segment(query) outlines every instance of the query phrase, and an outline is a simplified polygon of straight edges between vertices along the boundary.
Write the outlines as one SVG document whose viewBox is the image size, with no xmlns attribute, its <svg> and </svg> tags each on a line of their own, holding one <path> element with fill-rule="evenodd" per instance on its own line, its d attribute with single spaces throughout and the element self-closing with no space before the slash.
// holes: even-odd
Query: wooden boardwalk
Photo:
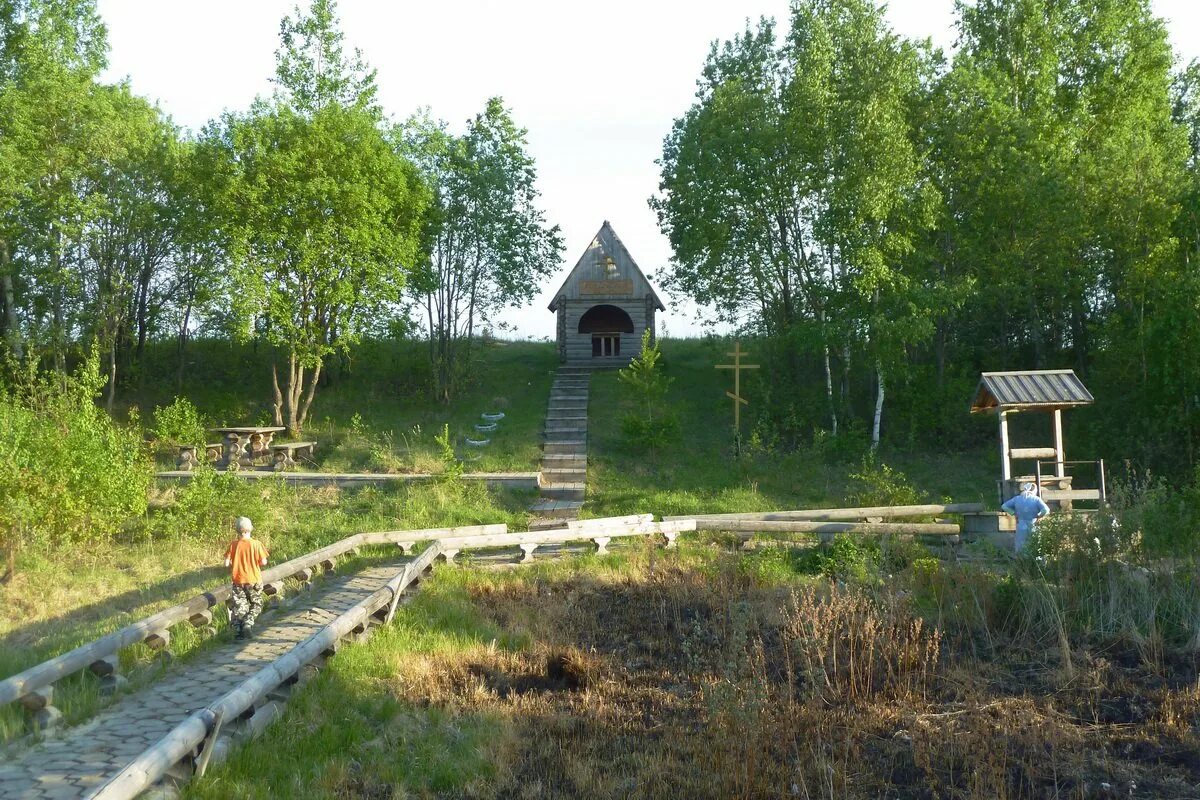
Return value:
<svg viewBox="0 0 1200 800">
<path fill-rule="evenodd" d="M 284 608 L 269 607 L 249 641 L 227 640 L 172 668 L 162 678 L 121 698 L 86 722 L 49 735 L 45 741 L 0 756 L 0 798 L 7 800 L 50 800 L 84 798 L 195 711 L 201 709 L 329 624 L 333 619 L 382 586 L 404 566 L 406 558 L 367 567 L 350 575 L 331 575 L 315 584 L 313 588 L 283 601 Z"/>
</svg>

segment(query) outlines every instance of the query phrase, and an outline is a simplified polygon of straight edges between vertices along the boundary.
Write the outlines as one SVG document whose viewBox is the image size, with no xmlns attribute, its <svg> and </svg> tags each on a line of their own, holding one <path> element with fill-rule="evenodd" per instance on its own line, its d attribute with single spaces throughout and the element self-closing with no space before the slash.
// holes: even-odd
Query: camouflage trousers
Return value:
<svg viewBox="0 0 1200 800">
<path fill-rule="evenodd" d="M 263 588 L 261 584 L 233 584 L 231 596 L 232 605 L 231 610 L 231 622 L 235 630 L 239 631 L 253 626 L 263 607 Z"/>
</svg>

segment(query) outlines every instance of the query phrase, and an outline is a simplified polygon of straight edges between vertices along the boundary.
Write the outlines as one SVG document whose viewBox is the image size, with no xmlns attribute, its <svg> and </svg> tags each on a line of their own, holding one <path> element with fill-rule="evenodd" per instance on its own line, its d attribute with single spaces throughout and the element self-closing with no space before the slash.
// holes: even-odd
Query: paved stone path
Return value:
<svg viewBox="0 0 1200 800">
<path fill-rule="evenodd" d="M 590 367 L 565 365 L 559 368 L 552 386 L 545 426 L 544 450 L 540 468 L 540 498 L 530 509 L 539 517 L 530 525 L 531 529 L 542 529 L 560 526 L 564 520 L 578 518 L 586 490 L 588 400 L 591 372 Z"/>
<path fill-rule="evenodd" d="M 328 624 L 332 620 L 384 584 L 402 569 L 403 559 L 344 575 L 331 575 L 318 581 L 310 590 L 287 599 L 289 606 L 260 620 L 253 638 L 244 642 L 229 640 L 170 670 L 159 680 L 123 697 L 90 720 L 0 760 L 0 797 L 4 800 L 52 800 L 84 797 L 88 790 L 103 783 L 194 711 L 206 706 Z"/>
</svg>

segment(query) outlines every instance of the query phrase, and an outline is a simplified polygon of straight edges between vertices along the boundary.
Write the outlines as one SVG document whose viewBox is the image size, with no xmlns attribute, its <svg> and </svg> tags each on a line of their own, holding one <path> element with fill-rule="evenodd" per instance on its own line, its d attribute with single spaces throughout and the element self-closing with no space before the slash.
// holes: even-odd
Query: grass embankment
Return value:
<svg viewBox="0 0 1200 800">
<path fill-rule="evenodd" d="M 1071 676 L 1047 643 L 1011 631 L 1013 618 L 986 575 L 968 569 L 941 576 L 948 582 L 966 580 L 979 589 L 979 626 L 967 631 L 964 616 L 928 621 L 945 590 L 938 567 L 914 548 L 868 556 L 893 577 L 856 583 L 836 559 L 802 565 L 781 551 L 731 553 L 716 539 L 684 542 L 675 554 L 632 546 L 611 557 L 582 557 L 506 572 L 442 566 L 391 626 L 362 645 L 343 649 L 291 704 L 285 718 L 185 792 L 191 798 L 471 797 L 476 798 L 748 797 L 861 798 L 896 797 L 1032 798 L 1118 796 L 1193 797 L 1200 777 L 1199 694 L 1195 659 L 1170 658 L 1154 666 L 1127 649 L 1077 649 Z M 814 567 L 849 584 L 809 574 Z"/>
<path fill-rule="evenodd" d="M 329 385 L 320 387 L 303 438 L 317 443 L 314 459 L 301 468 L 333 472 L 437 473 L 443 468 L 435 438 L 448 423 L 458 456 L 467 460 L 470 471 L 505 472 L 535 472 L 540 456 L 540 439 L 552 377 L 559 361 L 553 345 L 545 343 L 493 341 L 478 344 L 468 382 L 448 406 L 429 398 L 427 345 L 410 341 L 371 341 L 362 343 Z M 190 399 L 211 426 L 271 424 L 270 367 L 263 354 L 237 344 L 195 342 L 194 376 L 179 391 L 171 380 L 161 381 L 126 396 L 126 405 L 137 405 L 149 423 L 154 407 L 170 404 L 176 395 Z M 506 416 L 495 432 L 479 433 L 474 428 L 483 412 L 505 412 Z M 491 438 L 491 444 L 479 450 L 465 446 L 465 438 Z M 173 454 L 165 451 L 160 456 L 161 468 L 173 468 Z"/>
<path fill-rule="evenodd" d="M 758 511 L 857 504 L 865 489 L 852 479 L 867 449 L 861 436 L 845 436 L 841 441 L 825 438 L 812 448 L 797 452 L 773 452 L 750 446 L 739 459 L 733 455 L 731 402 L 724 393 L 732 389 L 731 371 L 714 369 L 714 364 L 727 363 L 731 343 L 721 339 L 667 340 L 661 343 L 666 374 L 673 379 L 667 400 L 678 417 L 681 431 L 678 442 L 652 453 L 628 446 L 621 432 L 625 391 L 614 371 L 594 373 L 591 384 L 587 515 L 600 516 L 649 511 L 665 515 Z M 922 498 L 935 502 L 946 498 L 959 502 L 994 501 L 994 482 L 998 469 L 993 451 L 964 453 L 927 453 L 884 448 L 878 459 L 908 476 Z M 743 435 L 749 440 L 754 420 L 754 392 L 743 390 L 752 405 L 742 414 Z M 869 502 L 888 502 L 885 495 Z"/>
</svg>

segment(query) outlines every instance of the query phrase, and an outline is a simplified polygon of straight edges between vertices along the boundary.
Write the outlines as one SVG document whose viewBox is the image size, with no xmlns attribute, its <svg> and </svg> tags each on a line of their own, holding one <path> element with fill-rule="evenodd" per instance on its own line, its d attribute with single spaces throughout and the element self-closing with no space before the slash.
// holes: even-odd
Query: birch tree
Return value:
<svg viewBox="0 0 1200 800">
<path fill-rule="evenodd" d="M 549 226 L 537 203 L 536 168 L 527 150 L 526 132 L 516 126 L 500 98 L 491 98 L 484 111 L 470 121 L 462 137 L 449 133 L 445 124 L 432 119 L 427 112 L 412 117 L 398 132 L 398 148 L 419 165 L 436 196 L 425 230 L 426 256 L 411 286 L 411 294 L 424 313 L 436 396 L 446 403 L 452 398 L 469 367 L 475 335 L 501 309 L 530 302 L 544 279 L 558 266 L 563 246 L 558 226 Z"/>
</svg>

